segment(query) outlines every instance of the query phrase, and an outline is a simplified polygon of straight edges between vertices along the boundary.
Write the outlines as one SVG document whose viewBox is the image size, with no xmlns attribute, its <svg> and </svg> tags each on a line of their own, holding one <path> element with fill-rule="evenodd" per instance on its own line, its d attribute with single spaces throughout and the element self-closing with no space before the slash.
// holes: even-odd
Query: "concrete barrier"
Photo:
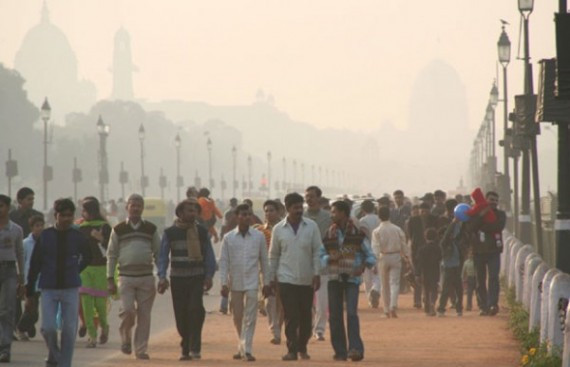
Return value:
<svg viewBox="0 0 570 367">
<path fill-rule="evenodd" d="M 533 253 L 533 247 L 530 245 L 525 245 L 519 249 L 516 255 L 515 268 L 515 282 L 516 300 L 522 303 L 523 295 L 523 286 L 524 268 L 527 257 Z"/>
<path fill-rule="evenodd" d="M 511 288 L 515 286 L 515 266 L 516 256 L 518 252 L 523 246 L 521 242 L 519 241 L 514 241 L 511 246 L 510 250 L 509 261 L 509 266 L 508 281 L 507 283 L 509 288 Z"/>
<path fill-rule="evenodd" d="M 552 268 L 546 272 L 543 278 L 541 287 L 542 291 L 541 308 L 540 338 L 540 342 L 543 343 L 547 342 L 548 338 L 548 320 L 552 315 L 549 314 L 549 301 L 550 287 L 552 280 L 556 275 L 560 273 L 559 269 Z"/>
<path fill-rule="evenodd" d="M 503 240 L 504 246 L 503 251 L 501 254 L 501 263 L 500 274 L 504 277 L 508 277 L 509 272 L 510 254 L 510 250 L 513 244 L 516 239 L 511 233 L 505 230 L 503 233 Z"/>
<path fill-rule="evenodd" d="M 533 275 L 537 267 L 543 262 L 541 257 L 535 253 L 531 253 L 526 259 L 524 267 L 523 288 L 523 296 L 522 301 L 524 308 L 528 311 L 530 310 L 531 290 Z"/>
<path fill-rule="evenodd" d="M 562 367 L 570 367 L 570 304 L 569 304 L 566 310 L 566 314 L 564 330 L 564 344 L 562 356 Z"/>
<path fill-rule="evenodd" d="M 538 265 L 532 277 L 531 292 L 530 298 L 531 300 L 530 304 L 529 319 L 529 331 L 535 328 L 540 327 L 541 319 L 542 282 L 545 274 L 550 268 L 544 261 Z"/>
<path fill-rule="evenodd" d="M 547 342 L 549 354 L 556 349 L 561 350 L 564 339 L 563 330 L 564 320 L 561 320 L 560 315 L 566 312 L 568 304 L 568 300 L 570 296 L 570 275 L 565 273 L 559 273 L 554 276 L 550 285 L 548 320 Z"/>
</svg>

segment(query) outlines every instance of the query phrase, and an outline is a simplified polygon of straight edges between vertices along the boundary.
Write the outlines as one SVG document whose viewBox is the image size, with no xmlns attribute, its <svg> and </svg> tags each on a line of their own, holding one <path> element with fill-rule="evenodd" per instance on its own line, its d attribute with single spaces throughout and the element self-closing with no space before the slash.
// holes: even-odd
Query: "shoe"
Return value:
<svg viewBox="0 0 570 367">
<path fill-rule="evenodd" d="M 371 290 L 369 296 L 369 303 L 372 308 L 378 308 L 379 306 L 379 302 L 380 296 L 379 292 L 375 290 Z"/>
<path fill-rule="evenodd" d="M 99 344 L 101 344 L 102 345 L 107 343 L 108 342 L 109 330 L 109 326 L 102 328 L 101 334 L 99 340 Z"/>
<path fill-rule="evenodd" d="M 348 358 L 352 360 L 353 362 L 360 361 L 363 359 L 363 354 L 360 352 L 354 349 L 351 349 L 348 353 Z"/>
<path fill-rule="evenodd" d="M 278 338 L 275 337 L 271 339 L 270 342 L 272 344 L 276 345 L 280 345 L 281 341 L 281 340 L 282 339 Z"/>
<path fill-rule="evenodd" d="M 27 333 L 29 338 L 34 338 L 36 335 L 36 329 L 35 325 L 33 325 L 28 329 Z"/>
<path fill-rule="evenodd" d="M 191 352 L 191 356 L 193 360 L 200 360 L 201 358 L 201 354 L 198 352 Z"/>
<path fill-rule="evenodd" d="M 235 360 L 241 360 L 242 358 L 242 357 L 241 353 L 237 352 L 239 353 L 234 354 L 232 358 Z"/>
<path fill-rule="evenodd" d="M 129 355 L 132 353 L 132 349 L 131 344 L 123 344 L 122 343 L 121 348 L 122 353 Z"/>
<path fill-rule="evenodd" d="M 186 354 L 182 354 L 179 358 L 179 361 L 187 361 L 192 360 L 192 357 L 190 355 Z"/>
<path fill-rule="evenodd" d="M 221 313 L 225 315 L 229 314 L 228 313 L 228 310 L 226 309 L 224 309 L 220 308 L 219 311 Z"/>
<path fill-rule="evenodd" d="M 489 312 L 486 310 L 481 310 L 479 314 L 479 316 L 489 316 Z"/>
<path fill-rule="evenodd" d="M 315 337 L 316 340 L 321 341 L 325 341 L 325 340 L 324 336 L 322 332 L 317 332 L 314 337 Z"/>
<path fill-rule="evenodd" d="M 488 313 L 490 315 L 488 316 L 493 316 L 497 315 L 498 311 L 498 307 L 496 306 L 491 306 Z"/>
<path fill-rule="evenodd" d="M 243 361 L 250 362 L 255 361 L 256 359 L 252 354 L 248 353 L 246 353 L 243 358 Z"/>
<path fill-rule="evenodd" d="M 150 358 L 150 356 L 146 353 L 141 353 L 136 355 L 136 359 L 141 360 L 149 360 Z"/>
<path fill-rule="evenodd" d="M 87 332 L 86 326 L 81 326 L 78 331 L 78 336 L 81 338 L 85 337 Z"/>
<path fill-rule="evenodd" d="M 459 311 L 455 314 L 459 317 L 462 317 L 463 315 L 462 311 Z"/>
<path fill-rule="evenodd" d="M 336 361 L 347 361 L 347 357 L 345 356 L 335 354 L 334 356 L 333 354 L 333 360 Z"/>
<path fill-rule="evenodd" d="M 90 338 L 89 338 L 86 344 L 86 348 L 96 348 L 97 345 L 96 341 Z"/>
<path fill-rule="evenodd" d="M 395 310 L 391 310 L 390 313 L 390 317 L 393 318 L 398 318 L 397 314 Z"/>
<path fill-rule="evenodd" d="M 9 363 L 10 361 L 10 354 L 8 352 L 4 351 L 5 352 L 0 352 L 0 363 Z"/>
<path fill-rule="evenodd" d="M 310 360 L 310 355 L 306 352 L 300 352 L 299 355 L 300 359 L 305 360 Z"/>
<path fill-rule="evenodd" d="M 296 360 L 298 359 L 297 354 L 293 353 L 288 353 L 283 356 L 282 355 L 282 360 L 285 361 L 291 361 Z"/>
<path fill-rule="evenodd" d="M 17 340 L 22 341 L 29 341 L 29 337 L 25 334 L 27 333 L 17 330 L 16 332 L 16 336 Z"/>
</svg>

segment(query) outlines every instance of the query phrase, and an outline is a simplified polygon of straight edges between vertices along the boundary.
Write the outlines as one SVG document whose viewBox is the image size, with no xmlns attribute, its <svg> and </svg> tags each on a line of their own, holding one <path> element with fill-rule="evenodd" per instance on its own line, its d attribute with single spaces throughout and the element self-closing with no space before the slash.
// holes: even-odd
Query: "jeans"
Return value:
<svg viewBox="0 0 570 367">
<path fill-rule="evenodd" d="M 456 267 L 444 268 L 444 275 L 441 295 L 438 310 L 441 313 L 445 312 L 446 307 L 448 299 L 452 292 L 456 300 L 455 305 L 457 313 L 462 312 L 463 308 L 462 304 L 463 296 L 463 287 L 461 277 L 461 270 L 459 266 Z"/>
<path fill-rule="evenodd" d="M 183 355 L 187 355 L 191 352 L 200 354 L 201 350 L 201 335 L 205 317 L 205 309 L 203 305 L 203 288 L 204 276 L 193 276 L 191 277 L 171 277 L 171 293 L 177 330 L 182 339 L 181 344 Z"/>
<path fill-rule="evenodd" d="M 434 308 L 436 300 L 437 302 L 438 291 L 438 287 L 437 280 L 433 279 L 425 280 L 424 278 L 422 286 L 424 293 L 424 309 L 426 313 L 430 313 L 435 311 Z"/>
<path fill-rule="evenodd" d="M 5 352 L 10 353 L 15 323 L 15 313 L 16 305 L 15 301 L 17 290 L 17 275 L 16 270 L 15 265 L 6 265 L 0 266 L 0 352 Z M 20 303 L 20 299 L 17 299 L 18 303 Z"/>
<path fill-rule="evenodd" d="M 79 297 L 78 288 L 70 288 L 66 289 L 42 289 L 41 294 L 41 303 L 42 321 L 41 332 L 46 342 L 48 353 L 47 364 L 56 365 L 59 367 L 71 367 L 77 331 L 78 321 Z M 61 310 L 62 325 L 61 336 L 61 343 L 58 345 L 58 333 L 56 319 L 59 307 Z"/>
<path fill-rule="evenodd" d="M 480 306 L 484 311 L 488 311 L 490 307 L 498 307 L 499 289 L 500 253 L 496 252 L 497 253 L 490 253 L 474 254 L 474 261 L 477 277 L 477 294 L 480 302 Z M 487 275 L 488 277 L 488 285 L 487 282 Z"/>
<path fill-rule="evenodd" d="M 307 344 L 311 336 L 312 306 L 314 293 L 312 285 L 296 285 L 288 283 L 278 283 L 280 293 L 284 312 L 285 334 L 287 339 L 287 344 L 288 352 L 294 354 L 307 352 Z"/>
<path fill-rule="evenodd" d="M 357 314 L 359 290 L 359 286 L 354 283 L 335 280 L 328 281 L 328 293 L 330 313 L 330 326 L 331 342 L 336 356 L 346 357 L 349 350 L 355 350 L 364 355 L 364 346 L 360 336 L 359 319 Z M 344 324 L 344 301 L 346 301 L 346 313 L 348 337 L 348 350 L 347 349 L 347 333 Z"/>
</svg>

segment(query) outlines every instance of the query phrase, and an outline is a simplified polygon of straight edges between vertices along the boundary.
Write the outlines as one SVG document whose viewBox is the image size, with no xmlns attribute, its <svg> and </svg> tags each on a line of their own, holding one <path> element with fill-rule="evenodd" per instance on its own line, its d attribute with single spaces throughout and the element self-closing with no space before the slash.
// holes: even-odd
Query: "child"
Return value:
<svg viewBox="0 0 570 367">
<path fill-rule="evenodd" d="M 465 285 L 466 283 L 467 296 L 467 300 L 466 311 L 472 311 L 472 302 L 473 294 L 475 289 L 476 281 L 476 274 L 473 259 L 473 252 L 469 251 L 468 259 L 464 262 L 462 270 L 462 279 Z"/>
<path fill-rule="evenodd" d="M 440 272 L 440 264 L 442 257 L 440 248 L 436 241 L 437 239 L 437 231 L 433 228 L 427 228 L 424 232 L 424 237 L 427 244 L 419 249 L 419 258 L 417 271 L 419 276 L 421 276 L 423 285 L 425 305 L 424 308 L 427 316 L 436 316 L 435 303 L 437 299 L 438 289 L 438 283 Z"/>
</svg>

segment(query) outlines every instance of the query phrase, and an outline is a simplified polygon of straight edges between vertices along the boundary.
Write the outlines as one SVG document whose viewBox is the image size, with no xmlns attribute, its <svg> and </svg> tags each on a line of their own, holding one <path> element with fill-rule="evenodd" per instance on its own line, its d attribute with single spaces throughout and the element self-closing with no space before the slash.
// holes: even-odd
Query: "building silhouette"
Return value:
<svg viewBox="0 0 570 367">
<path fill-rule="evenodd" d="M 125 100 L 133 100 L 134 96 L 133 81 L 132 73 L 138 70 L 134 64 L 133 66 L 131 48 L 131 41 L 129 33 L 122 27 L 115 33 L 114 44 L 113 65 L 111 71 L 113 74 L 113 82 L 112 99 Z"/>
</svg>

